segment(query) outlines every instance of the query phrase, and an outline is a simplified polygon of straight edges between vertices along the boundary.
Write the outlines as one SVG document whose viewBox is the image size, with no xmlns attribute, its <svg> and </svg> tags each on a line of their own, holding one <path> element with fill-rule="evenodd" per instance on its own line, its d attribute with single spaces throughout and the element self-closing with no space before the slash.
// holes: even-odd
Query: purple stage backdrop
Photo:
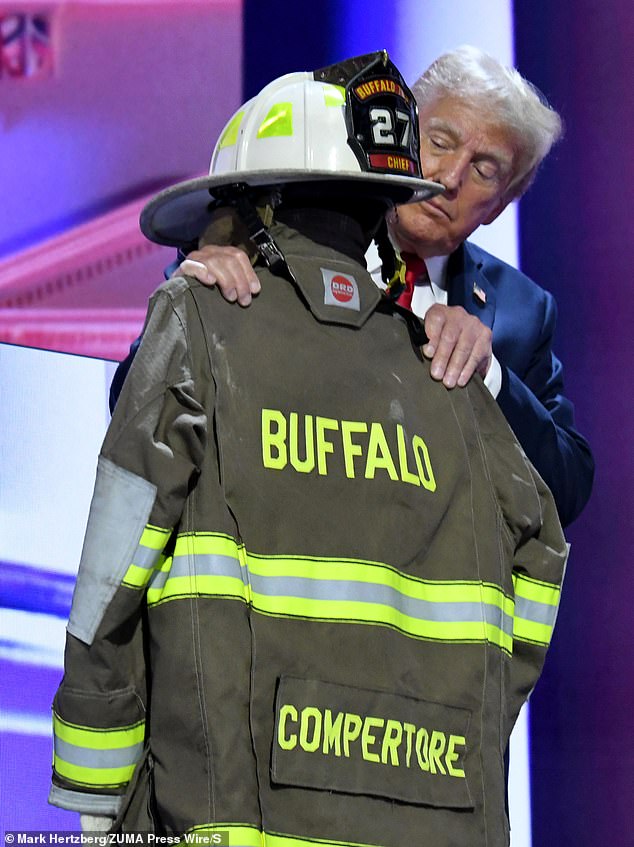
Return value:
<svg viewBox="0 0 634 847">
<path fill-rule="evenodd" d="M 579 428 L 591 440 L 597 465 L 594 493 L 588 507 L 569 532 L 572 551 L 553 648 L 531 703 L 534 844 L 539 847 L 625 847 L 634 843 L 631 821 L 634 786 L 634 653 L 632 649 L 632 597 L 634 582 L 629 546 L 634 508 L 632 431 L 634 390 L 632 386 L 634 233 L 631 210 L 634 206 L 634 102 L 633 93 L 634 5 L 628 0 L 560 0 L 515 4 L 516 60 L 521 71 L 538 85 L 564 114 L 567 135 L 520 206 L 522 269 L 555 293 L 560 309 L 558 348 L 566 366 L 568 393 L 574 398 Z"/>
</svg>

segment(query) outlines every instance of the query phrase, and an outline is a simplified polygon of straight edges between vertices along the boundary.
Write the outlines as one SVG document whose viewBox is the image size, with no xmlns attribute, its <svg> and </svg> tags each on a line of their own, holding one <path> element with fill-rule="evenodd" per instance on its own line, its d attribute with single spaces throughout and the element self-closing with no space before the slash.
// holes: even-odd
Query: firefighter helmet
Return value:
<svg viewBox="0 0 634 847">
<path fill-rule="evenodd" d="M 280 186 L 290 183 L 335 181 L 348 183 L 350 195 L 364 193 L 382 199 L 388 205 L 426 198 L 442 190 L 442 186 L 422 179 L 419 156 L 419 135 L 416 103 L 400 73 L 384 51 L 353 59 L 313 72 L 291 73 L 274 80 L 236 112 L 225 126 L 212 154 L 209 176 L 182 182 L 161 192 L 146 205 L 141 216 L 141 228 L 148 238 L 161 244 L 182 245 L 194 241 L 204 229 L 214 207 L 226 197 L 229 186 L 241 184 L 252 188 Z"/>
</svg>

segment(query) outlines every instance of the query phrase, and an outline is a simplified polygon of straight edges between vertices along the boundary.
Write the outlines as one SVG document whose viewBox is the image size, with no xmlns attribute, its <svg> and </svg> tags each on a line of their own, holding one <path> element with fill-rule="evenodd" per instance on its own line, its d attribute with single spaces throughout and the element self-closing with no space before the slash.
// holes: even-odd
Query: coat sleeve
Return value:
<svg viewBox="0 0 634 847">
<path fill-rule="evenodd" d="M 498 507 L 501 543 L 505 558 L 506 583 L 512 595 L 513 625 L 512 656 L 507 666 L 505 687 L 506 730 L 509 735 L 523 703 L 527 700 L 539 677 L 554 630 L 569 549 L 561 525 L 552 493 L 526 456 L 520 444 L 502 417 L 479 379 L 469 387 L 481 436 L 482 449 Z"/>
<path fill-rule="evenodd" d="M 509 734 L 524 703 L 529 697 L 540 675 L 552 639 L 560 603 L 562 588 L 569 551 L 558 517 L 557 510 L 551 493 L 533 467 L 529 467 L 539 505 L 539 521 L 530 534 L 521 533 L 522 520 L 516 515 L 506 517 L 511 534 L 517 541 L 514 557 L 512 575 L 514 598 L 513 654 L 507 686 L 507 728 Z"/>
<path fill-rule="evenodd" d="M 496 401 L 529 458 L 553 493 L 561 522 L 565 527 L 578 516 L 589 499 L 594 475 L 594 462 L 588 443 L 575 428 L 573 404 L 564 396 L 562 365 L 552 351 L 556 319 L 556 305 L 553 297 L 547 292 L 543 292 L 543 316 L 527 370 L 520 376 L 504 364 L 504 358 L 499 356 L 502 369 L 502 385 Z"/>
<path fill-rule="evenodd" d="M 116 370 L 111 383 L 109 395 L 109 408 L 112 415 L 126 378 L 141 342 L 140 335 L 131 345 L 127 357 L 119 363 Z M 164 270 L 164 277 L 168 281 L 176 271 L 187 256 L 188 251 L 184 251 L 179 248 L 173 260 Z M 191 249 L 195 249 L 196 245 L 192 245 Z"/>
<path fill-rule="evenodd" d="M 188 342 L 185 296 L 171 283 L 152 297 L 144 333 L 102 447 L 67 631 L 63 679 L 53 703 L 54 757 L 50 802 L 67 809 L 99 815 L 116 815 L 122 796 L 142 756 L 145 738 L 146 688 L 144 654 L 145 592 L 165 560 L 172 530 L 180 518 L 188 491 L 194 485 L 205 449 L 207 423 L 201 385 L 207 391 L 211 382 L 202 371 L 195 372 Z"/>
</svg>

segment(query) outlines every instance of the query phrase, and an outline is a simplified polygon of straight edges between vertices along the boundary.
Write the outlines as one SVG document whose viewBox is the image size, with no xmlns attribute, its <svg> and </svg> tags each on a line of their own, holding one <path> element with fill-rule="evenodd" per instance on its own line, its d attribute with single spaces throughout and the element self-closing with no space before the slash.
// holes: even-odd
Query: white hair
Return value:
<svg viewBox="0 0 634 847">
<path fill-rule="evenodd" d="M 531 184 L 539 166 L 563 131 L 561 118 L 535 86 L 522 77 L 516 69 L 506 66 L 478 48 L 467 44 L 439 56 L 411 87 L 421 110 L 441 97 L 452 96 L 482 110 L 484 118 L 510 131 L 519 146 L 519 154 L 508 190 L 514 198 L 519 198 Z"/>
</svg>

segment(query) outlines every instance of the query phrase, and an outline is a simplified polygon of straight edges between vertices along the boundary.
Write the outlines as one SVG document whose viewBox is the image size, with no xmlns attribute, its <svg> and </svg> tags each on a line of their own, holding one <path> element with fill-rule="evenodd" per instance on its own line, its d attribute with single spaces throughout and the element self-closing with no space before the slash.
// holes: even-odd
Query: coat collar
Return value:
<svg viewBox="0 0 634 847">
<path fill-rule="evenodd" d="M 488 327 L 492 328 L 495 316 L 496 290 L 485 275 L 482 269 L 483 262 L 477 255 L 468 242 L 464 242 L 450 257 L 447 272 L 448 306 L 460 305 L 469 313 L 476 316 Z"/>
</svg>

